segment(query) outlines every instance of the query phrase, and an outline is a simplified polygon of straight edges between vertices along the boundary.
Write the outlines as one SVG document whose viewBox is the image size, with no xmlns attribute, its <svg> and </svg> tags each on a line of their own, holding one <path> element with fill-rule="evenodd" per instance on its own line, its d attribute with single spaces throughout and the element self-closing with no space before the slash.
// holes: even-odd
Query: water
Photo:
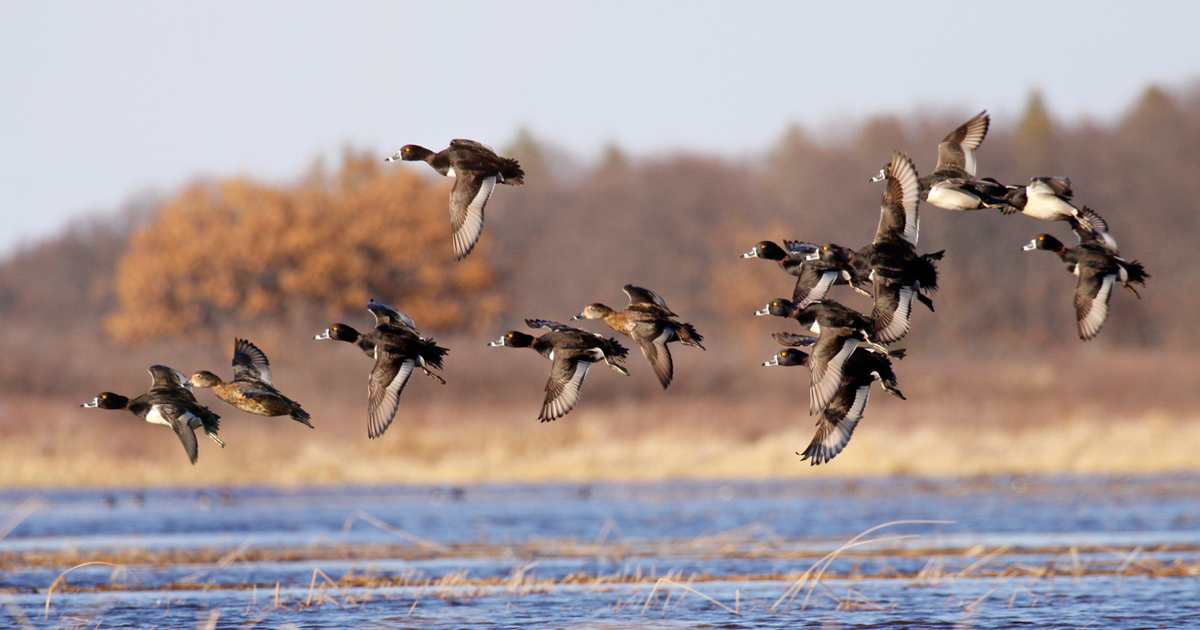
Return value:
<svg viewBox="0 0 1200 630">
<path fill-rule="evenodd" d="M 762 482 L 346 488 L 129 491 L 0 492 L 0 627 L 193 627 L 466 628 L 791 628 L 795 627 L 976 628 L 1131 628 L 1200 626 L 1200 475 L 1144 477 L 1013 477 Z M 890 525 L 866 536 L 884 539 L 844 551 L 829 563 L 825 574 L 796 588 L 797 580 L 828 554 L 868 529 L 894 521 L 944 521 Z"/>
</svg>

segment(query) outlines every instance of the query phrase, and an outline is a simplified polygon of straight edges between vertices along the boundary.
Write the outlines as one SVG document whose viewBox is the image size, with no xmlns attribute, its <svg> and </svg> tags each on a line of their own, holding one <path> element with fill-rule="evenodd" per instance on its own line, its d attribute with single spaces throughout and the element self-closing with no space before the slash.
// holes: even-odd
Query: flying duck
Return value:
<svg viewBox="0 0 1200 630">
<path fill-rule="evenodd" d="M 747 253 L 743 254 L 741 258 L 758 258 L 777 261 L 781 269 L 797 278 L 791 299 L 802 307 L 814 301 L 824 299 L 833 285 L 846 284 L 852 280 L 852 270 L 840 261 L 822 256 L 817 245 L 805 242 L 784 240 L 784 249 L 771 241 L 762 241 Z M 862 292 L 860 285 L 855 285 L 855 289 Z"/>
<path fill-rule="evenodd" d="M 833 399 L 818 419 L 816 434 L 802 455 L 801 460 L 809 460 L 811 465 L 819 465 L 832 459 L 846 447 L 858 423 L 864 415 L 872 383 L 877 379 L 890 394 L 905 399 L 898 387 L 895 374 L 887 357 L 858 347 L 846 362 L 841 383 Z M 763 363 L 764 366 L 786 366 L 809 365 L 809 354 L 791 347 L 780 352 L 771 359 Z M 805 345 L 804 341 L 794 344 L 784 334 L 776 334 L 776 339 L 785 345 Z"/>
<path fill-rule="evenodd" d="M 152 386 L 148 392 L 131 400 L 124 396 L 110 392 L 103 392 L 89 402 L 81 404 L 82 408 L 124 409 L 147 422 L 172 428 L 180 440 L 191 463 L 195 464 L 198 457 L 198 445 L 194 429 L 201 428 L 216 443 L 225 448 L 225 443 L 216 435 L 219 430 L 219 416 L 197 402 L 190 389 L 189 381 L 184 374 L 166 366 L 155 365 L 148 368 L 152 378 Z"/>
<path fill-rule="evenodd" d="M 869 318 L 834 301 L 817 301 L 801 309 L 789 300 L 778 298 L 754 314 L 761 316 L 770 315 L 795 319 L 804 327 L 817 335 L 809 361 L 811 373 L 810 390 L 810 415 L 824 411 L 830 404 L 842 383 L 844 364 L 860 345 L 871 347 L 886 355 L 890 351 L 872 338 L 874 325 Z"/>
<path fill-rule="evenodd" d="M 234 371 L 234 380 L 227 383 L 211 372 L 202 371 L 192 375 L 190 381 L 192 386 L 211 388 L 218 398 L 248 413 L 269 417 L 286 416 L 311 428 L 310 416 L 299 404 L 280 393 L 273 385 L 273 378 L 268 359 L 260 349 L 248 340 L 235 338 L 234 354 L 232 364 Z"/>
<path fill-rule="evenodd" d="M 938 161 L 935 170 L 919 180 L 919 195 L 920 199 L 947 210 L 971 209 L 958 207 L 964 201 L 958 196 L 964 192 L 955 188 L 962 187 L 963 183 L 975 180 L 977 167 L 975 152 L 983 141 L 988 130 L 990 118 L 985 110 L 961 125 L 945 137 L 938 147 Z M 891 166 L 890 162 L 870 181 L 877 182 L 887 178 L 887 172 Z M 963 180 L 957 183 L 946 184 L 934 191 L 938 184 L 948 180 Z"/>
<path fill-rule="evenodd" d="M 368 307 L 376 319 L 376 328 L 364 334 L 345 324 L 337 323 L 314 337 L 319 340 L 331 339 L 350 342 L 377 361 L 368 378 L 368 436 L 373 439 L 381 436 L 391 423 L 398 409 L 400 396 L 414 369 L 419 366 L 426 375 L 444 385 L 444 379 L 430 371 L 429 367 L 442 370 L 442 359 L 450 350 L 437 345 L 434 339 L 421 336 L 408 316 L 387 305 L 371 300 Z"/>
<path fill-rule="evenodd" d="M 1108 314 L 1108 304 L 1114 283 L 1119 280 L 1124 287 L 1140 299 L 1140 295 L 1131 283 L 1145 285 L 1145 280 L 1150 277 L 1138 261 L 1127 261 L 1119 256 L 1115 248 L 1108 247 L 1102 236 L 1074 223 L 1080 242 L 1075 248 L 1069 248 L 1056 238 L 1048 234 L 1040 234 L 1023 247 L 1024 251 L 1043 250 L 1056 253 L 1068 271 L 1078 278 L 1074 300 L 1079 338 L 1086 341 L 1095 337 L 1105 322 Z"/>
<path fill-rule="evenodd" d="M 552 421 L 564 416 L 574 408 L 579 400 L 581 387 L 591 364 L 603 361 L 611 368 L 627 376 L 629 371 L 617 363 L 627 358 L 628 351 L 614 339 L 552 321 L 533 319 L 526 319 L 525 323 L 532 329 L 548 328 L 550 332 L 536 338 L 520 331 L 511 331 L 488 345 L 493 347 L 530 348 L 552 361 L 551 373 L 546 386 L 546 395 L 538 418 L 542 422 Z"/>
<path fill-rule="evenodd" d="M 624 285 L 623 290 L 629 298 L 629 305 L 621 311 L 617 311 L 603 304 L 593 303 L 572 319 L 602 319 L 614 330 L 632 338 L 638 344 L 665 390 L 671 383 L 673 376 L 673 361 L 667 343 L 674 341 L 704 350 L 702 343 L 703 338 L 690 323 L 680 322 L 661 297 L 653 291 L 632 285 Z"/>
<path fill-rule="evenodd" d="M 941 259 L 944 251 L 919 256 L 915 249 L 919 234 L 918 187 L 919 178 L 912 162 L 905 154 L 895 151 L 890 167 L 885 174 L 887 184 L 881 200 L 881 215 L 874 242 L 855 253 L 855 263 L 861 271 L 869 268 L 868 277 L 873 283 L 875 304 L 872 312 L 875 340 L 881 343 L 891 343 L 904 337 L 909 332 L 912 301 L 916 298 L 932 310 L 932 301 L 927 295 L 937 290 L 937 273 L 934 261 Z"/>
<path fill-rule="evenodd" d="M 436 153 L 426 148 L 412 144 L 406 145 L 384 161 L 425 161 L 443 176 L 456 178 L 450 199 L 450 209 L 453 237 L 454 260 L 462 260 L 469 254 L 479 239 L 484 221 L 484 208 L 496 184 L 522 185 L 524 174 L 516 160 L 499 156 L 489 147 L 471 140 L 456 139 L 451 141 L 448 148 Z"/>
</svg>

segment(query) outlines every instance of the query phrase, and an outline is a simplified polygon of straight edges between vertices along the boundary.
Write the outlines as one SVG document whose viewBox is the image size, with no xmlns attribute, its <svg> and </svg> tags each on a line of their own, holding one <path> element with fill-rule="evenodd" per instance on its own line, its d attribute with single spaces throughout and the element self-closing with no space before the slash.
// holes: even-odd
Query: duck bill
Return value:
<svg viewBox="0 0 1200 630">
<path fill-rule="evenodd" d="M 315 335 L 314 339 L 319 340 L 331 340 L 331 330 L 327 329 L 320 334 Z"/>
<path fill-rule="evenodd" d="M 756 316 L 765 316 L 770 315 L 770 310 L 768 306 L 754 312 Z"/>
<path fill-rule="evenodd" d="M 1037 249 L 1037 244 L 1036 239 L 1032 240 L 1021 249 L 1024 251 L 1031 251 Z"/>
<path fill-rule="evenodd" d="M 384 162 L 398 161 L 402 160 L 402 152 L 398 150 L 395 154 L 389 157 L 385 158 Z"/>
<path fill-rule="evenodd" d="M 582 313 L 571 317 L 569 321 L 573 321 L 581 319 L 585 319 L 585 315 Z"/>
<path fill-rule="evenodd" d="M 758 258 L 757 248 L 755 248 L 746 253 L 741 255 L 741 258 Z"/>
<path fill-rule="evenodd" d="M 504 337 L 502 337 L 495 341 L 488 343 L 487 346 L 492 347 L 504 346 Z"/>
<path fill-rule="evenodd" d="M 776 355 L 767 361 L 762 363 L 762 366 L 779 366 L 779 355 Z"/>
<path fill-rule="evenodd" d="M 814 251 L 805 255 L 805 261 L 812 261 L 816 260 L 820 257 L 818 252 Z"/>
<path fill-rule="evenodd" d="M 98 408 L 99 404 L 99 397 L 96 397 L 91 401 L 80 405 L 81 408 Z"/>
<path fill-rule="evenodd" d="M 870 179 L 869 182 L 873 183 L 882 181 L 886 179 L 887 177 L 886 169 L 881 169 L 879 173 Z"/>
</svg>

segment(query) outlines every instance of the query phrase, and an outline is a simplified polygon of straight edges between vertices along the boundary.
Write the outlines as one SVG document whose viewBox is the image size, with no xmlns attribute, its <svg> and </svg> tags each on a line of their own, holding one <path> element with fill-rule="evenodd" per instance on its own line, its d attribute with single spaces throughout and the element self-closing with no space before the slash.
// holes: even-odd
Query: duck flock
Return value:
<svg viewBox="0 0 1200 630">
<path fill-rule="evenodd" d="M 814 336 L 779 331 L 772 336 L 785 347 L 764 366 L 806 366 L 810 369 L 809 413 L 818 416 L 816 435 L 800 458 L 816 465 L 831 460 L 845 448 L 864 413 L 873 382 L 879 381 L 884 390 L 904 400 L 891 360 L 904 358 L 905 350 L 888 348 L 910 332 L 914 299 L 933 311 L 932 295 L 937 289 L 937 265 L 945 251 L 917 254 L 921 201 L 952 212 L 989 209 L 1069 224 L 1079 243 L 1072 249 L 1050 234 L 1036 235 L 1023 249 L 1053 251 L 1078 280 L 1074 296 L 1078 334 L 1085 342 L 1097 336 L 1107 317 L 1112 290 L 1117 281 L 1140 298 L 1133 286 L 1150 278 L 1140 263 L 1122 258 L 1106 223 L 1092 208 L 1074 206 L 1070 179 L 1063 177 L 1033 177 L 1028 185 L 1014 186 L 977 176 L 976 153 L 991 123 L 985 110 L 953 131 L 939 145 L 936 169 L 922 178 L 909 157 L 899 150 L 871 182 L 885 182 L 875 240 L 858 250 L 836 244 L 817 245 L 806 241 L 761 242 L 741 257 L 771 260 L 797 279 L 790 298 L 776 298 L 755 314 L 793 319 Z M 218 398 L 250 414 L 273 417 L 286 416 L 313 429 L 308 412 L 276 388 L 267 355 L 247 339 L 234 339 L 233 380 L 227 382 L 208 370 L 190 376 L 161 364 L 150 367 L 152 387 L 136 399 L 105 391 L 81 407 L 127 410 L 148 422 L 173 428 L 193 465 L 198 458 L 197 428 L 221 446 L 218 415 L 196 400 L 192 387 L 210 388 Z M 368 379 L 368 437 L 380 438 L 396 416 L 401 394 L 416 369 L 443 385 L 446 381 L 437 374 L 449 350 L 421 333 L 409 315 L 372 299 L 366 308 L 375 317 L 375 328 L 363 333 L 344 323 L 335 323 L 314 338 L 350 342 L 376 361 Z M 501 157 L 482 143 L 459 139 L 438 153 L 416 145 L 406 145 L 386 161 L 422 161 L 456 181 L 450 195 L 453 256 L 458 261 L 469 255 L 482 233 L 485 206 L 497 184 L 522 185 L 525 176 L 517 160 Z M 514 329 L 487 345 L 533 349 L 552 363 L 539 418 L 544 423 L 563 417 L 576 406 L 590 365 L 601 362 L 625 376 L 628 350 L 614 338 L 551 320 L 525 319 L 528 328 L 548 331 L 537 337 Z M 703 350 L 703 337 L 654 291 L 629 284 L 623 287 L 630 304 L 620 311 L 596 302 L 571 319 L 602 320 L 613 330 L 635 340 L 664 390 L 673 382 L 673 361 L 668 344 L 675 342 Z M 826 296 L 839 284 L 873 299 L 871 314 L 863 314 Z"/>
</svg>

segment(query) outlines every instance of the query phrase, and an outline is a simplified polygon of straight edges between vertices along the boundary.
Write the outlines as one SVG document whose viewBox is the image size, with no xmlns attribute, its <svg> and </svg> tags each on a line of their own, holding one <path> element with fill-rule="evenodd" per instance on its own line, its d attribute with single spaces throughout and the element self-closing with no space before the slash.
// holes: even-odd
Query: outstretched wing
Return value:
<svg viewBox="0 0 1200 630">
<path fill-rule="evenodd" d="M 990 118 L 985 110 L 963 124 L 947 135 L 939 146 L 938 163 L 936 169 L 955 168 L 960 169 L 974 178 L 977 170 L 975 151 L 980 146 L 986 135 L 990 122 Z"/>
<path fill-rule="evenodd" d="M 152 388 L 159 387 L 176 387 L 185 389 L 189 392 L 193 391 L 190 380 L 187 376 L 177 370 L 161 365 L 154 365 L 149 368 L 152 379 Z"/>
<path fill-rule="evenodd" d="M 902 338 L 909 332 L 912 303 L 916 293 L 913 286 L 897 279 L 888 277 L 877 269 L 874 278 L 874 287 L 875 301 L 872 313 L 874 340 L 880 343 L 891 343 Z"/>
<path fill-rule="evenodd" d="M 829 405 L 842 385 L 845 363 L 859 345 L 858 339 L 846 335 L 853 333 L 853 329 L 823 329 L 810 355 L 809 366 L 811 371 L 810 392 L 810 415 L 824 411 Z"/>
<path fill-rule="evenodd" d="M 836 397 L 822 414 L 814 438 L 802 455 L 802 460 L 810 460 L 810 465 L 818 465 L 832 459 L 843 450 L 851 438 L 852 434 L 858 423 L 863 417 L 870 393 L 870 381 L 864 384 L 848 383 L 840 389 Z"/>
<path fill-rule="evenodd" d="M 415 361 L 387 351 L 376 346 L 376 364 L 368 379 L 368 436 L 373 439 L 382 435 L 391 423 L 398 409 L 400 396 L 415 367 Z"/>
<path fill-rule="evenodd" d="M 234 356 L 232 362 L 234 369 L 234 379 L 246 381 L 261 381 L 269 385 L 273 385 L 273 378 L 267 357 L 260 349 L 248 340 L 235 338 Z"/>
<path fill-rule="evenodd" d="M 660 333 L 652 339 L 639 336 L 634 336 L 644 355 L 651 365 L 664 390 L 671 384 L 673 377 L 673 361 L 667 343 L 673 336 L 673 330 L 667 327 L 662 327 Z"/>
<path fill-rule="evenodd" d="M 771 335 L 776 341 L 782 345 L 790 347 L 803 347 L 810 346 L 816 343 L 818 338 L 806 335 L 802 335 L 786 332 L 776 332 Z"/>
<path fill-rule="evenodd" d="M 548 328 L 553 331 L 569 330 L 573 328 L 561 323 L 549 320 L 531 319 L 526 319 L 525 322 L 528 327 L 532 329 Z"/>
<path fill-rule="evenodd" d="M 476 152 L 498 156 L 491 147 L 476 141 L 467 139 L 454 139 L 450 141 L 450 148 L 467 149 Z"/>
<path fill-rule="evenodd" d="M 541 422 L 552 421 L 564 416 L 572 410 L 579 401 L 581 387 L 591 364 L 574 358 L 561 356 L 554 359 L 550 376 L 546 386 L 546 394 L 539 418 Z"/>
<path fill-rule="evenodd" d="M 1095 337 L 1105 322 L 1108 314 L 1111 292 L 1117 278 L 1116 274 L 1102 272 L 1081 264 L 1079 271 L 1079 278 L 1074 299 L 1079 337 L 1086 341 Z"/>
<path fill-rule="evenodd" d="M 874 243 L 879 243 L 886 240 L 904 240 L 915 246 L 918 240 L 919 226 L 919 182 L 915 167 L 910 159 L 902 152 L 894 151 L 891 164 L 891 168 L 887 170 L 886 189 L 882 197 L 880 221 Z"/>
<path fill-rule="evenodd" d="M 160 415 L 172 417 L 171 426 L 180 440 L 191 463 L 195 464 L 198 458 L 198 448 L 197 439 L 192 424 L 193 419 L 199 425 L 200 419 L 193 414 L 176 405 L 157 405 L 154 407 L 170 407 L 170 410 L 164 409 L 159 410 Z"/>
<path fill-rule="evenodd" d="M 450 208 L 453 246 L 455 260 L 462 260 L 470 253 L 480 237 L 484 221 L 484 208 L 493 191 L 498 179 L 497 174 L 487 175 L 469 170 L 461 172 L 456 171 L 456 181 L 450 197 Z"/>
<path fill-rule="evenodd" d="M 377 327 L 384 326 L 391 326 L 408 329 L 415 334 L 418 334 L 414 321 L 406 314 L 390 306 L 371 299 L 367 308 L 372 313 L 375 318 Z"/>
<path fill-rule="evenodd" d="M 1070 179 L 1065 177 L 1036 177 L 1032 178 L 1030 183 L 1026 188 L 1028 194 L 1048 194 L 1060 197 L 1066 199 L 1071 199 L 1073 195 Z"/>
<path fill-rule="evenodd" d="M 669 307 L 663 298 L 653 291 L 630 284 L 623 286 L 623 290 L 629 298 L 630 305 L 643 303 L 657 306 L 665 310 L 672 315 Z"/>
</svg>

